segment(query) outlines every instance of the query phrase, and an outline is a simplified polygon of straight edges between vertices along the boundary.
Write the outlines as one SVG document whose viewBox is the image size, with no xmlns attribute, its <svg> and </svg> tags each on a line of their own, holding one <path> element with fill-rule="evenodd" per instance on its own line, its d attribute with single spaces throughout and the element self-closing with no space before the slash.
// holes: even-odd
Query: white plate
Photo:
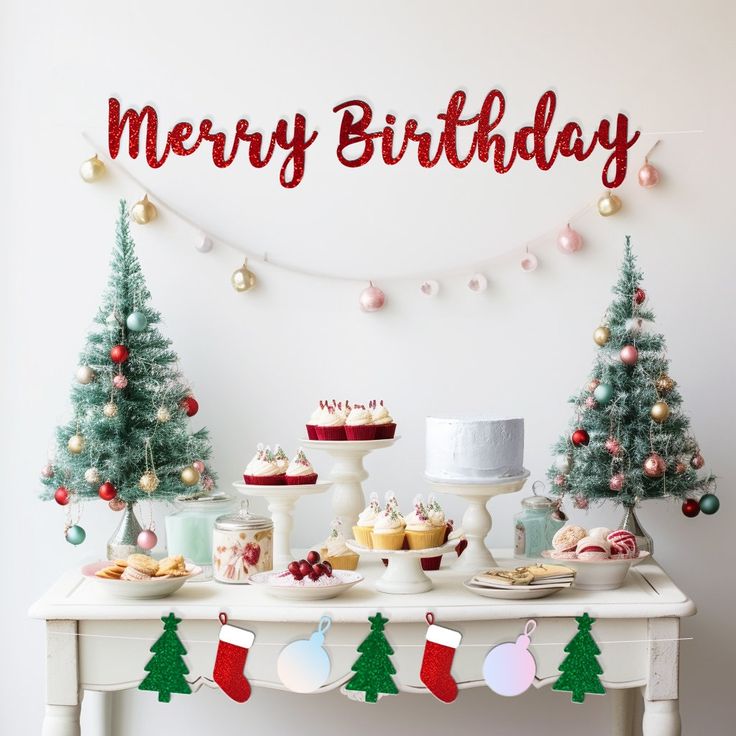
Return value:
<svg viewBox="0 0 736 736">
<path fill-rule="evenodd" d="M 501 476 L 485 479 L 463 479 L 441 478 L 425 474 L 425 480 L 435 485 L 452 487 L 463 486 L 503 487 L 508 486 L 513 486 L 526 481 L 530 474 L 529 470 L 523 468 L 523 472 L 517 476 Z"/>
<path fill-rule="evenodd" d="M 187 576 L 154 578 L 142 581 L 132 581 L 100 578 L 94 574 L 98 571 L 115 563 L 108 560 L 88 564 L 82 567 L 81 571 L 84 576 L 113 596 L 132 599 L 150 599 L 163 598 L 173 593 L 183 586 L 189 579 L 198 575 L 202 572 L 201 568 L 189 562 L 185 563 Z"/>
<path fill-rule="evenodd" d="M 250 496 L 272 498 L 281 498 L 298 497 L 325 492 L 333 483 L 328 480 L 317 480 L 317 482 L 310 484 L 261 485 L 249 484 L 242 482 L 236 482 L 232 484 L 240 493 L 246 496 Z"/>
<path fill-rule="evenodd" d="M 468 580 L 463 583 L 464 587 L 468 590 L 480 596 L 492 598 L 511 600 L 522 600 L 543 598 L 552 595 L 569 586 L 554 588 L 536 588 L 533 586 L 520 586 L 508 589 L 490 588 L 474 585 Z"/>
<path fill-rule="evenodd" d="M 559 557 L 553 557 L 553 550 L 546 550 L 542 552 L 542 557 L 554 560 L 556 563 L 570 567 L 576 571 L 573 587 L 584 590 L 613 590 L 622 586 L 630 567 L 638 564 L 645 559 L 649 557 L 650 553 L 646 551 L 640 551 L 638 558 L 620 558 L 597 560 L 568 559 Z"/>
<path fill-rule="evenodd" d="M 363 580 L 363 576 L 356 572 L 334 569 L 333 576 L 339 580 L 341 584 L 324 587 L 295 585 L 291 586 L 277 586 L 269 583 L 270 578 L 281 573 L 272 571 L 257 573 L 250 576 L 250 584 L 263 586 L 266 591 L 275 597 L 290 600 L 322 600 L 336 597 Z"/>
<path fill-rule="evenodd" d="M 313 440 L 302 438 L 298 441 L 302 446 L 310 448 L 330 450 L 341 450 L 362 449 L 369 450 L 378 449 L 390 446 L 402 437 L 396 435 L 394 438 L 375 440 L 339 440 L 335 441 Z"/>
<path fill-rule="evenodd" d="M 368 558 L 391 558 L 395 557 L 408 558 L 424 558 L 433 557 L 449 553 L 455 549 L 459 542 L 458 540 L 451 540 L 441 546 L 430 548 L 414 550 L 389 550 L 369 548 L 359 544 L 354 540 L 347 540 L 346 545 L 350 550 Z"/>
</svg>

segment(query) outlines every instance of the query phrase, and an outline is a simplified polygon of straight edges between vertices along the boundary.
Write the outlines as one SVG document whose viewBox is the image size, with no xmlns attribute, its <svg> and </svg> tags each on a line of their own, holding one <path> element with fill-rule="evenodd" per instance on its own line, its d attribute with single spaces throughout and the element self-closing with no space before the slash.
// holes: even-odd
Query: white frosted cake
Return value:
<svg viewBox="0 0 736 736">
<path fill-rule="evenodd" d="M 441 482 L 480 483 L 484 481 L 493 481 L 506 477 L 515 477 L 523 474 L 524 418 L 495 418 L 471 416 L 467 417 L 426 417 L 426 465 L 425 474 L 428 479 Z"/>
</svg>

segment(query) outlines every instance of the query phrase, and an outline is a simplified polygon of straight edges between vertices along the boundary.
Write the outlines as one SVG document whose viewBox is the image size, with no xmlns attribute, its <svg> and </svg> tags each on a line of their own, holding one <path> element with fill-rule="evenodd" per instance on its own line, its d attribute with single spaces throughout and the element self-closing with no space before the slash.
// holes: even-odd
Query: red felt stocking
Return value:
<svg viewBox="0 0 736 736">
<path fill-rule="evenodd" d="M 459 645 L 462 637 L 460 632 L 442 627 L 434 624 L 434 617 L 433 613 L 427 613 L 426 618 L 428 625 L 424 654 L 420 674 L 420 679 L 433 695 L 445 703 L 450 703 L 456 699 L 458 691 L 457 685 L 451 674 L 451 669 L 455 651 Z"/>
<path fill-rule="evenodd" d="M 244 669 L 249 649 L 252 645 L 255 639 L 253 632 L 242 628 L 227 624 L 227 617 L 226 613 L 220 613 L 219 618 L 222 624 L 213 674 L 213 679 L 230 698 L 241 703 L 247 701 L 251 693 L 251 687 L 244 674 Z"/>
</svg>

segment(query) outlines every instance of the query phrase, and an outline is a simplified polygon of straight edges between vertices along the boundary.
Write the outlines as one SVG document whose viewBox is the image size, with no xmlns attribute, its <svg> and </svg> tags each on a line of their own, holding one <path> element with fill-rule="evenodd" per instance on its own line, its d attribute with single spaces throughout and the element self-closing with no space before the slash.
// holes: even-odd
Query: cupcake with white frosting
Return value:
<svg viewBox="0 0 736 736">
<path fill-rule="evenodd" d="M 286 485 L 310 485 L 316 483 L 318 476 L 313 467 L 307 458 L 302 448 L 299 448 L 298 452 L 288 465 L 285 476 Z"/>
<path fill-rule="evenodd" d="M 379 514 L 375 521 L 374 527 L 371 535 L 372 545 L 373 549 L 394 550 L 398 550 L 402 548 L 404 540 L 406 524 L 396 505 L 392 504 L 387 504 L 383 511 Z"/>
<path fill-rule="evenodd" d="M 342 525 L 340 519 L 336 519 L 332 521 L 329 535 L 320 548 L 320 553 L 323 561 L 327 562 L 335 569 L 350 570 L 354 571 L 357 567 L 359 559 L 359 555 L 348 548 L 342 530 Z"/>
<path fill-rule="evenodd" d="M 318 425 L 325 407 L 325 403 L 321 400 L 318 407 L 313 412 L 306 424 L 307 436 L 309 440 L 318 440 L 317 431 L 317 425 Z"/>
<path fill-rule="evenodd" d="M 376 493 L 372 493 L 368 504 L 364 510 L 360 512 L 357 523 L 352 529 L 354 537 L 357 542 L 365 547 L 370 548 L 372 545 L 371 535 L 375 525 L 376 520 L 381 512 L 379 501 Z"/>
<path fill-rule="evenodd" d="M 396 424 L 382 400 L 378 404 L 375 400 L 370 403 L 369 407 L 372 412 L 373 423 L 376 428 L 376 439 L 390 439 L 394 438 L 396 429 Z"/>
<path fill-rule="evenodd" d="M 376 438 L 376 428 L 374 424 L 371 411 L 363 405 L 354 405 L 347 417 L 345 429 L 348 440 L 361 441 L 372 440 Z"/>
<path fill-rule="evenodd" d="M 412 512 L 406 518 L 406 528 L 405 532 L 409 550 L 426 549 L 439 546 L 444 535 L 444 526 L 434 525 L 430 519 L 428 511 L 421 495 L 417 495 L 414 499 Z"/>
<path fill-rule="evenodd" d="M 285 482 L 285 474 L 277 464 L 274 456 L 269 447 L 259 444 L 256 454 L 246 467 L 243 475 L 245 483 L 251 485 L 283 485 Z"/>
<path fill-rule="evenodd" d="M 317 438 L 324 441 L 333 441 L 346 440 L 346 420 L 344 412 L 333 406 L 326 406 L 320 415 L 316 428 Z"/>
<path fill-rule="evenodd" d="M 289 459 L 287 455 L 280 445 L 276 444 L 274 447 L 273 452 L 274 460 L 278 468 L 281 473 L 286 474 L 287 468 L 289 464 Z"/>
</svg>

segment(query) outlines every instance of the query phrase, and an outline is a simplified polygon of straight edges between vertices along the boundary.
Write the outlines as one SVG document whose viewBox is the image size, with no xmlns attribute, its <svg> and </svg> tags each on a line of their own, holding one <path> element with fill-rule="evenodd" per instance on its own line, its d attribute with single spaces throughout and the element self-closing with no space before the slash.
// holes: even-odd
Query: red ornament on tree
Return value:
<svg viewBox="0 0 736 736">
<path fill-rule="evenodd" d="M 54 494 L 54 498 L 57 503 L 58 504 L 63 506 L 68 504 L 69 500 L 69 492 L 67 488 L 63 486 L 59 486 L 56 490 Z"/>
<path fill-rule="evenodd" d="M 684 501 L 682 505 L 682 512 L 685 516 L 689 518 L 693 518 L 697 516 L 700 512 L 700 506 L 699 502 L 695 499 L 689 498 Z"/>
<path fill-rule="evenodd" d="M 106 501 L 110 501 L 117 496 L 117 491 L 113 484 L 109 480 L 100 485 L 98 490 L 98 494 L 100 498 Z"/>
<path fill-rule="evenodd" d="M 129 352 L 127 348 L 123 345 L 118 344 L 112 347 L 110 351 L 110 358 L 114 363 L 119 364 L 123 363 L 128 360 Z"/>
<path fill-rule="evenodd" d="M 634 293 L 634 302 L 638 305 L 643 304 L 646 299 L 646 293 L 642 288 L 637 288 Z"/>
<path fill-rule="evenodd" d="M 181 399 L 179 406 L 184 410 L 188 417 L 192 417 L 198 412 L 199 406 L 197 401 L 193 396 L 189 395 Z"/>
<path fill-rule="evenodd" d="M 579 447 L 577 446 L 588 445 L 590 439 L 589 435 L 587 431 L 583 429 L 576 429 L 571 436 L 571 440 L 574 446 Z"/>
</svg>

